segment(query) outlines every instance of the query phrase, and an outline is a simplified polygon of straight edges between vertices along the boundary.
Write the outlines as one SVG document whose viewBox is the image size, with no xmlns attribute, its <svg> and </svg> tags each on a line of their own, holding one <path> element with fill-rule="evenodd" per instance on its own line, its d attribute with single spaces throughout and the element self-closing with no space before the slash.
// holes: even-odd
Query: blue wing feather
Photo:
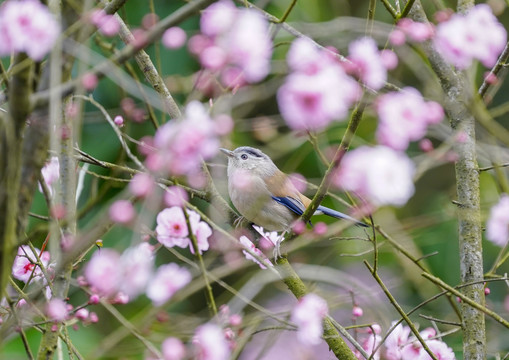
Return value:
<svg viewBox="0 0 509 360">
<path fill-rule="evenodd" d="M 305 209 L 304 205 L 298 200 L 291 197 L 282 197 L 272 196 L 272 200 L 273 199 L 280 204 L 286 207 L 300 217 L 302 215 Z M 348 220 L 354 222 L 357 226 L 367 227 L 368 225 L 353 218 L 347 215 L 332 209 L 328 208 L 324 206 L 320 205 L 317 209 L 317 213 L 321 212 L 321 213 L 335 218 Z"/>
<path fill-rule="evenodd" d="M 336 218 L 341 219 L 345 219 L 355 223 L 356 225 L 364 227 L 368 227 L 368 225 L 353 218 L 347 215 L 332 209 L 328 208 L 324 206 L 320 205 L 317 209 L 317 211 L 321 211 L 323 214 Z"/>
<path fill-rule="evenodd" d="M 299 216 L 303 215 L 304 210 L 304 206 L 298 203 L 295 199 L 288 197 L 282 197 L 272 196 L 272 200 L 273 199 L 280 204 L 283 205 L 292 211 Z"/>
</svg>

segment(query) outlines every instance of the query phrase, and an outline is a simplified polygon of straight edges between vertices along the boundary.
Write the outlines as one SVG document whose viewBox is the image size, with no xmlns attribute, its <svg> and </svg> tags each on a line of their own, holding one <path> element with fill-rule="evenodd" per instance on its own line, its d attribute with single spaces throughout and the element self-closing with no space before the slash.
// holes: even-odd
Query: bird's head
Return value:
<svg viewBox="0 0 509 360">
<path fill-rule="evenodd" d="M 236 170 L 244 170 L 260 176 L 271 176 L 277 171 L 277 167 L 269 157 L 260 150 L 252 147 L 243 146 L 231 151 L 223 148 L 219 149 L 228 157 L 228 174 Z"/>
</svg>

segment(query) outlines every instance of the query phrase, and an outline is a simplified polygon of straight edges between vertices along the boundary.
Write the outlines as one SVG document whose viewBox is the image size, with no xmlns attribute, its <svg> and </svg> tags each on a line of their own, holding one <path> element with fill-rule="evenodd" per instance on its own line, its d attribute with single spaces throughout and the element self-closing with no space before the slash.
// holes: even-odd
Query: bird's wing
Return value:
<svg viewBox="0 0 509 360">
<path fill-rule="evenodd" d="M 266 180 L 267 188 L 271 190 L 273 200 L 286 207 L 299 216 L 302 215 L 306 208 L 306 207 L 301 198 L 302 195 L 300 194 L 290 180 L 287 175 L 282 172 L 278 171 L 272 176 Z"/>
<path fill-rule="evenodd" d="M 284 197 L 272 196 L 272 200 L 273 199 L 280 204 L 283 205 L 292 211 L 298 216 L 302 215 L 305 209 L 304 205 L 298 200 L 292 197 Z"/>
</svg>

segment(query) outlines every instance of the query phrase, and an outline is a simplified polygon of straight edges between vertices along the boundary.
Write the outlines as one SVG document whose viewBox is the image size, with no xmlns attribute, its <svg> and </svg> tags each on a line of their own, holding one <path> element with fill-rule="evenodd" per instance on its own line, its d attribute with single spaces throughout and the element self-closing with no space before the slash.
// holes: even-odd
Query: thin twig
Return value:
<svg viewBox="0 0 509 360">
<path fill-rule="evenodd" d="M 440 279 L 428 273 L 422 273 L 421 275 L 456 296 L 460 298 L 463 302 L 491 317 L 496 321 L 509 329 L 509 322 L 493 311 L 464 295 L 464 294 L 454 288 L 450 286 Z M 464 287 L 473 285 L 470 283 L 468 284 L 462 284 Z M 473 283 L 478 283 L 477 281 Z"/>
<path fill-rule="evenodd" d="M 217 309 L 213 293 L 212 288 L 208 279 L 207 272 L 198 244 L 196 237 L 193 231 L 188 212 L 186 208 L 182 207 L 183 212 L 185 217 L 186 223 L 188 229 L 189 237 L 191 240 L 191 245 L 195 255 L 198 260 L 199 266 L 204 280 L 205 286 L 205 292 L 208 306 L 213 316 L 217 316 Z"/>
<path fill-rule="evenodd" d="M 410 328 L 412 332 L 417 339 L 421 344 L 430 357 L 435 360 L 438 360 L 431 350 L 429 348 L 425 341 L 420 334 L 418 330 L 402 308 L 401 307 L 385 285 L 374 268 L 370 266 L 368 262 L 364 259 L 364 263 L 369 270 L 376 281 L 382 289 L 388 298 L 391 303 L 398 312 L 402 317 Z"/>
</svg>

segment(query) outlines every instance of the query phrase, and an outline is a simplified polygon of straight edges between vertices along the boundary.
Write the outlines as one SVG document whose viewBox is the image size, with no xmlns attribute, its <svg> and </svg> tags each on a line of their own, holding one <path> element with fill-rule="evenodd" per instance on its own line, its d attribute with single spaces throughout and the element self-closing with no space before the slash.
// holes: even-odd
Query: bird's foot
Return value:
<svg viewBox="0 0 509 360">
<path fill-rule="evenodd" d="M 236 218 L 233 223 L 234 227 L 236 228 L 240 227 L 242 223 L 245 219 L 243 216 L 240 216 Z"/>
<path fill-rule="evenodd" d="M 275 263 L 279 258 L 282 258 L 281 249 L 281 244 L 284 239 L 287 232 L 285 231 L 277 238 L 273 252 L 274 259 Z"/>
<path fill-rule="evenodd" d="M 276 243 L 273 251 L 274 261 L 275 262 L 277 262 L 278 259 L 282 257 L 280 247 L 281 243 L 282 242 L 278 239 Z"/>
</svg>

